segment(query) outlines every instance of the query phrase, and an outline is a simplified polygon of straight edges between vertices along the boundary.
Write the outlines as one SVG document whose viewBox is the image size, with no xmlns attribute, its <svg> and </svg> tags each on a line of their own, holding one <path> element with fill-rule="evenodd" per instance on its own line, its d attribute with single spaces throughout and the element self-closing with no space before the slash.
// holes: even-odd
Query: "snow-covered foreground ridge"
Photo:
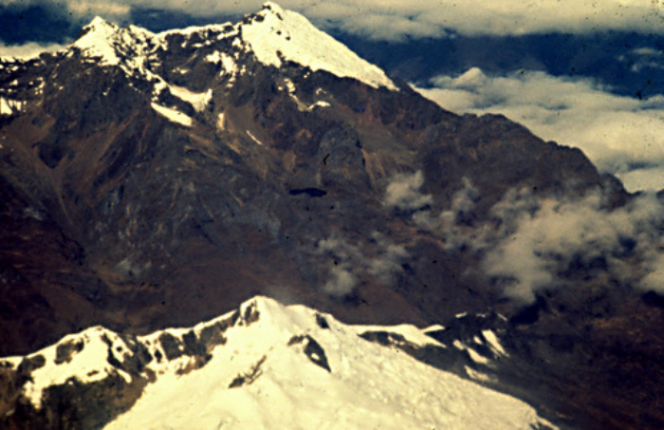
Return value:
<svg viewBox="0 0 664 430">
<path fill-rule="evenodd" d="M 82 387 L 113 386 L 117 397 L 137 398 L 132 404 L 117 408 L 119 415 L 104 428 L 111 429 L 297 429 L 301 428 L 358 429 L 376 428 L 387 429 L 527 429 L 550 426 L 528 404 L 419 362 L 393 345 L 380 345 L 359 336 L 364 333 L 386 330 L 414 348 L 437 343 L 414 326 L 375 327 L 345 325 L 331 316 L 300 305 L 285 306 L 269 298 L 257 297 L 246 302 L 237 310 L 189 329 L 168 329 L 144 336 L 123 336 L 101 327 L 92 327 L 31 355 L 0 360 L 0 368 L 30 368 L 30 377 L 23 387 L 23 393 L 37 410 L 46 407 L 57 386 Z"/>
</svg>

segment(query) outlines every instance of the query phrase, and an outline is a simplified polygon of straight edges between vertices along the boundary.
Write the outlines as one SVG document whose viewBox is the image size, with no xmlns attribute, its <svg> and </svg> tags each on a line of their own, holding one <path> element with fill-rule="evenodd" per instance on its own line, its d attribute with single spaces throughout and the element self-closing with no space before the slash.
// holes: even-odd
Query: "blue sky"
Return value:
<svg viewBox="0 0 664 430">
<path fill-rule="evenodd" d="M 301 12 L 321 28 L 337 37 L 362 56 L 420 88 L 423 94 L 454 112 L 501 113 L 525 125 L 544 139 L 582 148 L 601 170 L 618 175 L 630 190 L 664 188 L 664 0 L 541 0 L 535 1 L 513 0 L 488 1 L 470 0 L 362 0 L 281 0 L 283 7 Z M 72 41 L 81 27 L 97 15 L 123 25 L 132 23 L 157 31 L 169 28 L 231 20 L 260 8 L 262 1 L 100 0 L 27 1 L 0 0 L 0 55 L 19 55 L 46 49 L 54 50 Z"/>
</svg>

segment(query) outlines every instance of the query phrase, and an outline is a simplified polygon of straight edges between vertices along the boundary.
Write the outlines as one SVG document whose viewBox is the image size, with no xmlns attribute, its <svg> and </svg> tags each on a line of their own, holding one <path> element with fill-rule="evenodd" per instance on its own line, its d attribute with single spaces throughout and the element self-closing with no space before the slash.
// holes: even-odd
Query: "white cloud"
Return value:
<svg viewBox="0 0 664 430">
<path fill-rule="evenodd" d="M 638 73 L 648 69 L 664 69 L 664 65 L 662 60 L 664 60 L 664 51 L 645 46 L 634 49 L 630 52 L 619 56 L 618 61 L 625 63 L 631 63 L 630 71 L 634 73 Z"/>
<path fill-rule="evenodd" d="M 374 240 L 376 241 L 377 249 L 374 256 L 369 260 L 368 267 L 368 273 L 375 277 L 384 285 L 388 286 L 393 284 L 396 276 L 403 272 L 403 263 L 408 259 L 409 254 L 404 246 L 391 243 L 388 239 L 376 232 L 372 235 Z"/>
<path fill-rule="evenodd" d="M 641 280 L 640 285 L 642 289 L 655 291 L 660 294 L 664 294 L 664 254 L 659 253 L 649 263 L 649 273 Z"/>
<path fill-rule="evenodd" d="M 560 144 L 579 147 L 601 171 L 614 174 L 623 180 L 627 189 L 631 191 L 664 188 L 664 96 L 657 96 L 643 100 L 612 94 L 589 79 L 556 78 L 543 72 L 528 71 L 497 77 L 489 77 L 476 67 L 458 77 L 440 76 L 432 80 L 434 88 L 419 91 L 450 111 L 481 114 L 488 113 L 500 113 L 524 125 L 543 139 L 556 141 Z"/>
<path fill-rule="evenodd" d="M 348 295 L 354 292 L 359 282 L 355 272 L 359 271 L 356 263 L 360 262 L 360 269 L 364 261 L 364 257 L 358 248 L 342 240 L 334 238 L 329 238 L 318 241 L 317 246 L 317 252 L 326 257 L 330 265 L 327 272 L 327 278 L 322 288 L 325 293 L 331 296 L 340 298 Z"/>
<path fill-rule="evenodd" d="M 403 245 L 392 243 L 388 238 L 377 232 L 373 232 L 363 245 L 349 243 L 344 240 L 332 237 L 318 241 L 316 245 L 316 253 L 324 258 L 326 262 L 325 266 L 324 282 L 321 287 L 323 291 L 333 297 L 342 298 L 353 293 L 360 284 L 360 280 L 369 275 L 385 286 L 391 286 L 403 271 L 403 263 L 409 258 L 409 254 Z"/>
<path fill-rule="evenodd" d="M 403 210 L 419 210 L 432 202 L 432 196 L 422 194 L 419 190 L 424 182 L 424 177 L 422 171 L 418 171 L 411 175 L 400 174 L 393 178 L 387 187 L 384 204 L 389 207 L 392 207 Z"/>
<path fill-rule="evenodd" d="M 464 225 L 468 218 L 473 218 L 472 214 L 475 208 L 475 204 L 479 196 L 479 192 L 468 178 L 464 177 L 462 180 L 461 188 L 453 194 L 449 207 L 443 210 L 438 214 L 430 207 L 412 214 L 412 220 L 418 227 L 424 230 L 434 232 L 441 237 L 444 243 L 444 248 L 448 250 L 458 249 L 469 244 L 477 239 L 476 234 L 470 235 L 467 234 L 468 230 Z M 482 234 L 482 228 L 477 232 Z"/>
<path fill-rule="evenodd" d="M 81 16 L 103 16 L 107 18 L 117 17 L 121 17 L 126 15 L 130 12 L 131 8 L 128 2 L 98 1 L 92 0 L 69 0 L 67 3 L 69 11 Z"/>
<path fill-rule="evenodd" d="M 474 209 L 475 203 L 479 196 L 479 192 L 473 185 L 469 179 L 464 177 L 462 180 L 462 188 L 453 195 L 450 209 L 441 211 L 440 218 L 443 225 L 455 225 L 459 223 L 465 214 L 470 213 Z"/>
<path fill-rule="evenodd" d="M 328 0 L 324 2 L 316 0 L 280 0 L 283 7 L 301 12 L 320 26 L 331 25 L 353 33 L 384 40 L 397 40 L 406 36 L 415 37 L 439 37 L 451 31 L 465 35 L 496 35 L 500 36 L 555 32 L 575 34 L 609 30 L 634 31 L 644 33 L 664 34 L 664 0 L 540 0 L 536 1 L 508 0 L 489 2 L 482 0 L 422 0 L 414 1 L 392 0 Z M 242 14 L 258 10 L 264 0 L 225 1 L 209 0 L 186 2 L 179 0 L 65 0 L 54 4 L 67 4 L 72 12 L 85 16 L 100 14 L 108 18 L 127 14 L 131 6 L 179 11 L 198 16 L 209 16 L 215 14 Z M 0 4 L 26 4 L 28 1 L 0 0 Z"/>
<path fill-rule="evenodd" d="M 498 3 L 476 0 L 422 0 L 414 1 L 392 0 L 329 0 L 325 2 L 314 0 L 281 0 L 280 5 L 302 12 L 308 17 L 322 21 L 331 21 L 345 30 L 379 39 L 394 39 L 408 35 L 413 37 L 436 36 L 444 34 L 449 30 L 466 35 L 518 35 L 556 31 L 560 32 L 583 33 L 610 29 L 664 34 L 664 5 L 662 0 L 604 0 L 600 3 L 593 0 L 541 0 L 524 2 L 520 0 L 502 0 Z M 254 9 L 262 2 L 244 1 L 242 7 L 247 11 Z M 211 10 L 230 7 L 237 9 L 232 3 L 221 5 L 210 2 Z M 197 7 L 201 12 L 207 10 Z"/>
<path fill-rule="evenodd" d="M 589 190 L 585 195 L 559 198 L 535 196 L 530 188 L 508 190 L 490 210 L 490 216 L 484 220 L 477 218 L 474 213 L 479 193 L 470 180 L 464 178 L 460 189 L 455 192 L 450 202 L 439 211 L 430 207 L 412 214 L 411 218 L 420 228 L 441 239 L 441 247 L 452 252 L 463 249 L 476 255 L 480 262 L 477 268 L 496 283 L 504 295 L 522 303 L 532 303 L 539 292 L 564 286 L 570 277 L 599 278 L 606 282 L 612 280 L 644 290 L 651 290 L 664 293 L 664 205 L 653 193 L 644 193 L 631 199 L 625 206 L 609 210 L 604 193 L 598 189 Z"/>
<path fill-rule="evenodd" d="M 334 266 L 330 268 L 329 278 L 323 287 L 323 291 L 333 297 L 344 297 L 354 292 L 358 282 L 356 277 L 349 268 L 341 266 Z"/>
<path fill-rule="evenodd" d="M 538 199 L 522 194 L 520 198 L 530 210 L 504 212 L 505 207 L 515 207 L 514 194 L 495 207 L 493 213 L 501 222 L 502 227 L 495 238 L 484 243 L 476 243 L 477 248 L 484 248 L 487 253 L 482 266 L 486 274 L 509 279 L 505 292 L 508 296 L 531 303 L 539 290 L 556 287 L 559 271 L 571 268 L 592 275 L 593 271 L 602 272 L 616 279 L 631 279 L 642 289 L 664 292 L 664 273 L 660 264 L 664 258 L 658 249 L 661 238 L 660 230 L 662 226 L 664 206 L 652 193 L 637 197 L 624 207 L 609 211 L 603 208 L 602 195 L 598 192 L 592 192 L 580 199 L 560 200 Z"/>
<path fill-rule="evenodd" d="M 30 58 L 43 52 L 52 52 L 66 48 L 66 46 L 57 44 L 50 44 L 44 45 L 32 42 L 20 45 L 5 45 L 0 42 L 0 57 Z"/>
</svg>

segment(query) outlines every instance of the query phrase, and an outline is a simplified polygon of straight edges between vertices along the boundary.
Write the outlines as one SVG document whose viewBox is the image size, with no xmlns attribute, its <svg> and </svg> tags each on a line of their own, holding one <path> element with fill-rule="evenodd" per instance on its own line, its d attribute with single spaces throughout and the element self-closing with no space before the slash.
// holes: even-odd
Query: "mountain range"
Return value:
<svg viewBox="0 0 664 430">
<path fill-rule="evenodd" d="M 195 412 L 183 404 L 180 418 L 162 423 L 148 414 L 154 402 L 187 403 L 160 384 L 157 352 L 146 342 L 159 336 L 162 354 L 178 363 L 163 378 L 177 380 L 183 374 L 224 385 L 234 377 L 258 383 L 248 388 L 247 404 L 259 410 L 256 387 L 294 394 L 296 376 L 283 369 L 308 359 L 331 378 L 344 355 L 330 355 L 325 369 L 318 348 L 329 351 L 324 327 L 288 325 L 284 339 L 270 337 L 270 330 L 286 330 L 274 320 L 261 321 L 262 338 L 247 333 L 245 359 L 213 379 L 207 374 L 230 356 L 215 352 L 239 317 L 218 317 L 219 335 L 200 328 L 171 333 L 166 327 L 188 327 L 255 303 L 279 314 L 290 310 L 258 295 L 310 307 L 341 329 L 349 324 L 442 326 L 426 332 L 428 348 L 384 327 L 327 340 L 366 357 L 375 354 L 413 384 L 432 396 L 443 396 L 424 375 L 436 368 L 433 378 L 451 378 L 481 396 L 507 398 L 477 387 L 477 383 L 520 399 L 531 406 L 512 400 L 524 427 L 542 418 L 562 428 L 661 428 L 664 424 L 660 378 L 664 375 L 664 344 L 657 329 L 662 323 L 662 202 L 656 194 L 628 194 L 616 178 L 600 174 L 580 150 L 544 141 L 502 115 L 455 115 L 363 59 L 295 13 L 270 3 L 238 22 L 153 33 L 135 26 L 123 28 L 97 17 L 67 49 L 23 60 L 0 59 L 0 354 L 13 357 L 3 366 L 0 420 L 11 428 L 101 428 L 122 412 L 118 422 L 151 422 L 182 427 Z M 352 360 L 345 380 L 326 381 L 346 393 L 390 393 L 389 407 L 422 406 L 398 392 L 399 378 L 373 391 L 349 377 L 354 372 L 368 384 L 381 378 Z M 441 400 L 402 423 L 427 424 L 426 413 L 441 427 L 449 417 Z M 200 426 L 222 426 L 260 415 L 226 415 L 221 408 Z M 322 418 L 300 414 L 293 399 L 293 429 Z M 359 423 L 353 414 L 325 415 L 332 423 Z M 387 419 L 373 402 L 365 404 L 381 420 Z M 331 413 L 326 402 L 304 405 Z M 406 352 L 408 359 L 393 358 L 396 351 Z"/>
</svg>

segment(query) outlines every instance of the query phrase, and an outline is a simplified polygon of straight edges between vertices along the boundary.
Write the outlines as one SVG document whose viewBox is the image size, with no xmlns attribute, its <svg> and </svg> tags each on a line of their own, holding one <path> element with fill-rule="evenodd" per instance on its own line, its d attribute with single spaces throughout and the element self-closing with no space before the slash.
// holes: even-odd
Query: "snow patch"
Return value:
<svg viewBox="0 0 664 430">
<path fill-rule="evenodd" d="M 91 23 L 83 29 L 84 35 L 74 42 L 72 46 L 80 49 L 83 55 L 91 58 L 100 57 L 100 65 L 119 65 L 124 66 L 125 70 L 130 73 L 135 70 L 144 71 L 148 61 L 148 56 L 156 50 L 160 45 L 154 34 L 149 31 L 139 27 L 131 25 L 126 28 L 121 28 L 114 24 L 110 23 L 99 17 L 95 17 Z"/>
<path fill-rule="evenodd" d="M 213 94 L 212 89 L 208 89 L 208 91 L 203 93 L 196 93 L 192 92 L 186 88 L 177 86 L 172 84 L 168 84 L 168 88 L 169 88 L 172 94 L 184 101 L 189 102 L 193 106 L 196 111 L 200 112 L 204 111 L 207 107 L 211 99 Z"/>
<path fill-rule="evenodd" d="M 502 346 L 498 338 L 494 332 L 490 330 L 482 330 L 482 334 L 490 346 L 494 353 L 505 356 L 509 356 L 508 355 Z"/>
<path fill-rule="evenodd" d="M 234 58 L 226 53 L 217 51 L 206 56 L 205 60 L 213 64 L 221 65 L 221 69 L 220 76 L 230 75 L 231 76 L 235 76 L 239 73 L 239 69 L 236 62 Z"/>
<path fill-rule="evenodd" d="M 312 110 L 317 107 L 328 108 L 326 107 L 331 107 L 331 105 L 329 102 L 323 101 L 317 101 L 309 107 L 309 110 Z"/>
<path fill-rule="evenodd" d="M 229 22 L 221 24 L 213 24 L 202 26 L 190 26 L 183 29 L 170 29 L 157 34 L 158 38 L 164 41 L 170 36 L 175 35 L 180 35 L 188 37 L 195 35 L 201 35 L 202 37 L 207 39 L 211 33 L 219 33 L 217 39 L 222 39 L 225 37 L 231 36 L 237 33 L 233 25 Z"/>
<path fill-rule="evenodd" d="M 284 81 L 286 88 L 287 92 L 292 95 L 296 93 L 296 89 L 295 85 L 292 81 L 291 79 L 287 78 Z"/>
<path fill-rule="evenodd" d="M 490 376 L 483 373 L 477 371 L 467 366 L 464 366 L 464 369 L 467 375 L 473 380 L 486 383 L 495 382 L 495 379 Z"/>
<path fill-rule="evenodd" d="M 217 124 L 217 126 L 219 130 L 225 130 L 225 115 L 223 112 L 218 115 Z"/>
<path fill-rule="evenodd" d="M 193 123 L 192 118 L 188 116 L 181 112 L 174 109 L 162 106 L 156 103 L 152 103 L 151 105 L 153 109 L 161 115 L 173 122 L 181 125 L 187 127 L 191 127 Z"/>
<path fill-rule="evenodd" d="M 263 145 L 263 143 L 258 139 L 249 131 L 247 129 L 246 133 L 253 141 L 259 145 Z"/>
<path fill-rule="evenodd" d="M 446 330 L 446 327 L 443 326 L 439 324 L 435 324 L 430 326 L 429 326 L 422 330 L 425 334 L 437 332 Z"/>
<path fill-rule="evenodd" d="M 485 365 L 489 365 L 491 363 L 490 360 L 480 354 L 472 348 L 464 344 L 458 340 L 454 340 L 453 345 L 456 348 L 462 351 L 466 351 L 470 357 L 473 361 L 479 364 Z"/>
<path fill-rule="evenodd" d="M 369 332 L 384 331 L 390 333 L 400 334 L 410 342 L 418 346 L 433 345 L 444 348 L 446 348 L 445 345 L 426 335 L 426 331 L 410 324 L 399 324 L 401 325 L 388 326 L 362 325 L 352 326 L 358 331 L 358 335 L 364 333 Z"/>
<path fill-rule="evenodd" d="M 25 107 L 26 103 L 23 101 L 15 100 L 3 97 L 0 97 L 0 115 L 11 115 L 22 111 Z"/>
</svg>

